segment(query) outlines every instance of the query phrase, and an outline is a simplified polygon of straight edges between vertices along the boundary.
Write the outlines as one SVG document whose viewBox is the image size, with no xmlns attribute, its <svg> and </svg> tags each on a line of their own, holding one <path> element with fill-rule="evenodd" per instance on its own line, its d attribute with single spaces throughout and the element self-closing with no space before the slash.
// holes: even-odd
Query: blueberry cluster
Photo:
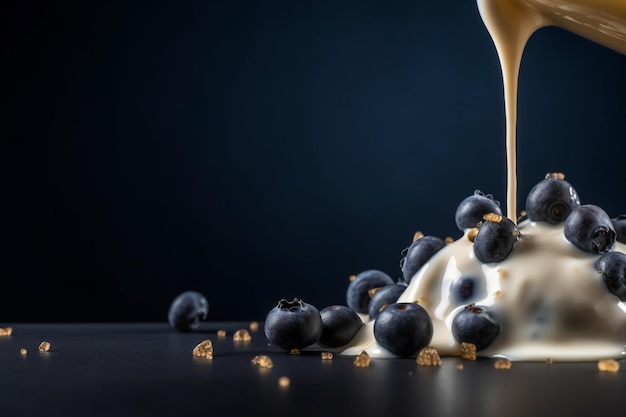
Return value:
<svg viewBox="0 0 626 417">
<path fill-rule="evenodd" d="M 384 272 L 374 269 L 366 270 L 352 277 L 346 293 L 346 305 L 329 306 L 321 311 L 296 298 L 291 301 L 282 300 L 269 312 L 265 324 L 265 333 L 269 341 L 284 349 L 303 348 L 315 343 L 328 347 L 343 347 L 351 341 L 363 325 L 362 316 L 373 322 L 374 337 L 380 346 L 399 356 L 412 356 L 430 344 L 433 334 L 433 322 L 427 311 L 417 303 L 398 302 L 412 280 L 424 266 L 446 246 L 446 242 L 438 237 L 418 233 L 411 244 L 403 250 L 400 265 L 402 276 L 397 282 Z M 563 225 L 564 239 L 579 250 L 596 255 L 595 266 L 609 292 L 626 302 L 626 254 L 613 250 L 616 242 L 626 243 L 626 214 L 612 218 L 600 207 L 590 204 L 581 204 L 577 192 L 562 174 L 549 173 L 532 188 L 526 199 L 525 215 L 530 222 L 544 222 L 551 225 Z M 455 215 L 456 226 L 472 242 L 472 250 L 477 260 L 485 264 L 501 262 L 515 252 L 515 247 L 523 238 L 517 223 L 503 215 L 499 203 L 492 195 L 477 190 L 458 205 Z M 485 349 L 498 337 L 501 324 L 495 306 L 476 305 L 487 296 L 486 279 L 480 276 L 462 275 L 451 284 L 449 289 L 450 301 L 460 307 L 451 322 L 451 332 L 457 342 L 473 343 L 478 351 Z"/>
</svg>

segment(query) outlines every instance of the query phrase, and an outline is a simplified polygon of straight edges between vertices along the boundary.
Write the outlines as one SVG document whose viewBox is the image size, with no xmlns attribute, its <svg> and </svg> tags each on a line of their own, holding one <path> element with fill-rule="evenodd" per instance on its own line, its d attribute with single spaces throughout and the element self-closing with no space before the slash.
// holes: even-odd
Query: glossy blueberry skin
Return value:
<svg viewBox="0 0 626 417">
<path fill-rule="evenodd" d="M 449 292 L 453 302 L 460 304 L 468 304 L 482 299 L 487 295 L 485 279 L 471 276 L 462 276 L 451 284 Z"/>
<path fill-rule="evenodd" d="M 493 315 L 487 307 L 474 305 L 470 304 L 458 312 L 453 319 L 451 328 L 453 336 L 459 343 L 465 342 L 474 344 L 478 352 L 490 345 L 499 333 L 500 329 L 499 323 L 495 319 Z"/>
<path fill-rule="evenodd" d="M 521 235 L 515 224 L 508 218 L 502 216 L 501 221 L 497 222 L 489 221 L 485 220 L 481 225 L 475 238 L 473 247 L 474 253 L 477 259 L 484 263 L 500 262 L 506 258 L 511 252 L 515 244 L 520 238 Z"/>
<path fill-rule="evenodd" d="M 626 243 L 626 215 L 621 215 L 611 219 L 614 228 L 616 232 L 616 240 L 621 243 Z"/>
<path fill-rule="evenodd" d="M 446 246 L 445 241 L 438 237 L 434 236 L 424 236 L 414 241 L 408 248 L 403 251 L 404 258 L 401 261 L 401 268 L 404 281 L 408 284 L 416 273 L 433 255 Z"/>
<path fill-rule="evenodd" d="M 192 330 L 197 327 L 201 321 L 207 318 L 209 306 L 207 299 L 200 293 L 196 291 L 186 291 L 181 293 L 174 299 L 170 305 L 168 313 L 168 321 L 170 325 L 180 332 L 187 332 Z"/>
<path fill-rule="evenodd" d="M 346 306 L 340 305 L 335 305 L 324 308 L 320 312 L 322 323 L 322 332 L 319 338 L 319 344 L 328 347 L 340 347 L 345 345 L 350 342 L 362 327 L 363 323 L 358 314 L 352 309 Z"/>
<path fill-rule="evenodd" d="M 462 231 L 476 227 L 479 222 L 482 221 L 484 215 L 488 213 L 496 213 L 502 215 L 499 201 L 495 200 L 491 194 L 485 194 L 479 190 L 475 190 L 473 195 L 466 197 L 459 205 L 456 210 L 455 217 L 455 221 L 458 228 Z"/>
<path fill-rule="evenodd" d="M 577 193 L 570 183 L 563 179 L 555 178 L 546 178 L 535 185 L 528 194 L 525 208 L 528 219 L 532 221 L 544 221 L 553 224 L 558 224 L 566 220 L 569 214 L 575 209 L 580 206 L 580 201 Z"/>
<path fill-rule="evenodd" d="M 422 349 L 428 346 L 432 339 L 433 333 L 433 326 L 432 321 L 426 310 L 417 304 L 413 303 L 394 303 L 382 310 L 375 321 L 373 330 L 375 339 L 379 345 L 394 354 L 400 356 L 409 356 L 418 352 Z"/>
<path fill-rule="evenodd" d="M 382 287 L 386 285 L 393 284 L 394 280 L 387 274 L 379 270 L 373 269 L 369 270 L 366 270 L 356 275 L 355 279 L 349 283 L 346 296 L 347 305 L 358 313 L 364 314 L 368 314 L 369 303 L 371 298 L 369 294 L 369 290 Z"/>
<path fill-rule="evenodd" d="M 565 222 L 564 229 L 565 238 L 570 242 L 581 250 L 595 254 L 602 254 L 611 250 L 614 245 L 616 237 L 616 233 L 613 228 L 613 224 L 607 213 L 598 206 L 587 204 L 580 207 L 572 211 Z"/>
<path fill-rule="evenodd" d="M 622 301 L 626 301 L 626 254 L 619 252 L 612 251 L 602 255 L 596 262 L 595 266 L 606 284 L 608 290 Z"/>
<path fill-rule="evenodd" d="M 370 300 L 368 317 L 371 320 L 376 318 L 380 312 L 381 308 L 386 305 L 390 305 L 397 302 L 398 298 L 406 291 L 407 285 L 403 283 L 394 283 L 380 288 Z"/>
<path fill-rule="evenodd" d="M 281 298 L 276 307 L 269 311 L 265 319 L 264 328 L 265 335 L 269 342 L 282 349 L 289 351 L 292 349 L 301 349 L 311 345 L 317 342 L 322 333 L 323 327 L 320 312 L 316 307 L 295 297 L 291 302 Z"/>
</svg>

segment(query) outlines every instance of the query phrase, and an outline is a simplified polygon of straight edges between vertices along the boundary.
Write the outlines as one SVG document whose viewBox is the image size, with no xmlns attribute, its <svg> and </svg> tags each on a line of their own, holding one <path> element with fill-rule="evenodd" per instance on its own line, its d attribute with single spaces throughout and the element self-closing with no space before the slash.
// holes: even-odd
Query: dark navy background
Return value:
<svg viewBox="0 0 626 417">
<path fill-rule="evenodd" d="M 401 253 L 417 230 L 444 238 L 461 236 L 453 221 L 457 204 L 476 189 L 496 195 L 506 211 L 506 176 L 502 80 L 497 55 L 473 0 L 451 3 L 431 1 L 254 2 L 225 0 L 188 2 L 4 2 L 0 5 L 2 126 L 1 275 L 0 322 L 109 321 L 165 321 L 170 301 L 181 291 L 192 289 L 204 293 L 210 302 L 210 320 L 261 320 L 280 298 L 299 297 L 321 308 L 331 304 L 344 304 L 349 275 L 374 267 L 399 278 Z M 583 202 L 601 205 L 612 216 L 626 212 L 624 156 L 626 148 L 626 56 L 559 29 L 546 27 L 531 37 L 521 65 L 519 107 L 519 209 L 531 187 L 549 171 L 561 171 L 577 189 Z"/>
</svg>

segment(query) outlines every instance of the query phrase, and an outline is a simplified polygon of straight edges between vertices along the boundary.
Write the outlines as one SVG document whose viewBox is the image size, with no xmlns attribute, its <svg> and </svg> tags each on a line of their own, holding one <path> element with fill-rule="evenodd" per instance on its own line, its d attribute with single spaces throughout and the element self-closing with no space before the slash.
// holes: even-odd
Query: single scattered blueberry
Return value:
<svg viewBox="0 0 626 417">
<path fill-rule="evenodd" d="M 451 328 L 453 336 L 457 342 L 462 343 L 462 342 L 474 344 L 478 352 L 490 345 L 499 333 L 500 329 L 499 323 L 494 318 L 492 313 L 487 307 L 470 304 L 458 312 L 453 319 Z"/>
<path fill-rule="evenodd" d="M 574 209 L 580 206 L 580 201 L 577 193 L 570 183 L 565 180 L 563 175 L 551 176 L 553 174 L 548 174 L 545 179 L 536 184 L 528 194 L 526 202 L 526 212 L 527 216 L 530 221 L 544 221 L 554 225 L 563 222 Z"/>
<path fill-rule="evenodd" d="M 403 283 L 393 283 L 380 288 L 370 300 L 368 316 L 370 320 L 375 319 L 378 315 L 383 307 L 384 307 L 397 302 L 398 298 L 402 295 L 407 288 L 407 285 Z"/>
<path fill-rule="evenodd" d="M 358 314 L 352 309 L 343 305 L 335 305 L 324 308 L 320 312 L 322 323 L 322 332 L 319 338 L 319 343 L 324 346 L 331 347 L 338 347 L 343 346 L 350 342 L 361 328 L 364 324 Z"/>
<path fill-rule="evenodd" d="M 276 306 L 267 314 L 264 325 L 265 336 L 272 344 L 284 350 L 301 349 L 311 345 L 317 342 L 323 330 L 322 321 L 320 312 L 316 307 L 295 297 L 292 301 L 281 299 Z"/>
<path fill-rule="evenodd" d="M 485 280 L 472 276 L 462 276 L 450 285 L 450 291 L 449 291 L 453 301 L 460 304 L 468 304 L 483 299 L 487 294 Z"/>
<path fill-rule="evenodd" d="M 433 333 L 433 326 L 432 321 L 426 310 L 416 303 L 394 303 L 382 310 L 375 321 L 373 330 L 375 339 L 379 345 L 394 354 L 400 356 L 409 356 L 418 352 L 422 349 L 428 346 L 432 339 Z"/>
<path fill-rule="evenodd" d="M 616 235 L 611 219 L 605 211 L 596 205 L 587 204 L 579 207 L 572 211 L 565 222 L 564 229 L 565 238 L 574 245 L 580 249 L 595 254 L 602 254 L 611 250 L 615 243 Z"/>
<path fill-rule="evenodd" d="M 382 271 L 373 269 L 363 271 L 355 276 L 348 286 L 346 297 L 347 305 L 358 313 L 364 314 L 368 314 L 369 305 L 371 298 L 369 292 L 372 290 L 394 283 L 394 281 L 389 275 Z"/>
<path fill-rule="evenodd" d="M 433 255 L 446 246 L 445 241 L 438 237 L 434 236 L 424 236 L 417 239 L 407 248 L 402 251 L 403 257 L 400 264 L 404 280 L 408 285 L 415 274 Z"/>
<path fill-rule="evenodd" d="M 626 254 L 620 252 L 612 251 L 604 254 L 596 261 L 595 266 L 600 273 L 609 291 L 618 297 L 622 301 L 626 301 Z"/>
<path fill-rule="evenodd" d="M 616 240 L 621 243 L 626 243 L 626 214 L 624 214 L 611 219 L 614 228 L 616 232 Z"/>
<path fill-rule="evenodd" d="M 455 215 L 455 221 L 458 228 L 462 231 L 476 227 L 479 222 L 482 221 L 483 215 L 490 213 L 502 214 L 499 201 L 495 200 L 491 194 L 485 194 L 479 190 L 475 190 L 473 195 L 466 197 L 458 206 Z"/>
<path fill-rule="evenodd" d="M 207 299 L 199 292 L 195 291 L 186 291 L 181 293 L 174 299 L 170 305 L 168 313 L 168 321 L 171 326 L 182 332 L 188 332 L 198 327 L 201 321 L 207 318 L 209 306 Z"/>
<path fill-rule="evenodd" d="M 473 250 L 476 256 L 481 262 L 486 263 L 499 262 L 505 259 L 511 252 L 516 242 L 520 239 L 521 235 L 515 224 L 510 219 L 494 213 L 484 215 L 484 220 L 480 226 L 474 240 Z"/>
</svg>

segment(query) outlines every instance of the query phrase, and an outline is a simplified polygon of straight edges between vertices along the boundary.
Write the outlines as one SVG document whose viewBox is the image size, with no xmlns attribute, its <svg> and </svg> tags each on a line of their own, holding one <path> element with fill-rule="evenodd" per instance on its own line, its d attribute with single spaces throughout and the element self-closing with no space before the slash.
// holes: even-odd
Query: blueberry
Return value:
<svg viewBox="0 0 626 417">
<path fill-rule="evenodd" d="M 402 251 L 403 257 L 400 263 L 404 281 L 408 284 L 416 273 L 433 255 L 446 246 L 445 241 L 438 237 L 434 236 L 423 236 L 413 241 L 411 245 Z"/>
<path fill-rule="evenodd" d="M 301 349 L 311 345 L 317 342 L 322 332 L 323 328 L 320 312 L 316 307 L 295 297 L 291 302 L 283 298 L 278 302 L 277 306 L 270 310 L 265 319 L 264 329 L 266 338 L 273 344 L 284 350 Z"/>
<path fill-rule="evenodd" d="M 616 240 L 621 243 L 626 243 L 626 214 L 624 214 L 612 219 L 611 220 L 614 228 L 616 232 Z"/>
<path fill-rule="evenodd" d="M 616 237 L 616 233 L 613 228 L 613 224 L 607 213 L 598 206 L 587 204 L 579 207 L 571 212 L 565 222 L 564 228 L 565 238 L 570 242 L 580 249 L 595 254 L 601 254 L 610 251 L 614 244 Z"/>
<path fill-rule="evenodd" d="M 462 231 L 476 227 L 479 222 L 482 221 L 483 215 L 491 212 L 502 215 L 499 201 L 495 200 L 491 194 L 485 194 L 479 190 L 475 190 L 473 195 L 466 197 L 458 206 L 455 215 L 455 221 L 458 228 Z"/>
<path fill-rule="evenodd" d="M 622 301 L 626 301 L 626 254 L 619 252 L 612 251 L 604 254 L 596 261 L 595 266 L 600 273 L 609 291 L 618 297 Z"/>
<path fill-rule="evenodd" d="M 570 183 L 564 180 L 564 175 L 560 174 L 547 174 L 545 179 L 536 184 L 528 194 L 526 202 L 526 212 L 527 216 L 530 221 L 544 221 L 554 225 L 563 222 L 574 209 L 580 206 L 580 200 L 575 190 Z"/>
<path fill-rule="evenodd" d="M 171 326 L 182 332 L 190 331 L 197 327 L 201 321 L 207 319 L 209 305 L 207 299 L 200 293 L 196 291 L 186 291 L 181 293 L 174 299 L 170 305 L 168 313 L 168 321 Z"/>
<path fill-rule="evenodd" d="M 368 316 L 370 320 L 375 319 L 378 315 L 383 307 L 387 306 L 396 302 L 403 293 L 407 289 L 407 285 L 402 283 L 394 283 L 380 288 L 370 300 Z"/>
<path fill-rule="evenodd" d="M 474 240 L 473 250 L 477 258 L 484 263 L 499 262 L 505 259 L 511 252 L 515 244 L 520 238 L 521 235 L 515 224 L 510 219 L 494 213 L 484 215 L 484 220 L 480 226 Z"/>
<path fill-rule="evenodd" d="M 347 301 L 347 305 L 358 313 L 367 314 L 370 301 L 370 296 L 369 291 L 394 283 L 394 280 L 387 274 L 381 271 L 373 269 L 363 271 L 355 276 L 348 286 L 346 297 Z"/>
<path fill-rule="evenodd" d="M 324 346 L 331 347 L 338 347 L 343 346 L 350 342 L 361 328 L 364 324 L 358 314 L 352 309 L 343 305 L 335 305 L 324 308 L 320 312 L 322 323 L 322 332 L 319 338 L 319 343 Z"/>
<path fill-rule="evenodd" d="M 375 339 L 379 345 L 394 354 L 400 356 L 407 356 L 412 355 L 424 348 L 428 346 L 432 339 L 433 333 L 433 326 L 432 321 L 426 310 L 418 304 L 412 303 L 394 303 L 382 310 L 375 321 L 373 330 Z"/>
<path fill-rule="evenodd" d="M 494 318 L 492 313 L 487 307 L 470 304 L 458 312 L 453 319 L 451 328 L 453 336 L 457 342 L 462 343 L 462 342 L 474 344 L 478 351 L 483 349 L 490 345 L 499 333 L 500 326 Z"/>
<path fill-rule="evenodd" d="M 469 304 L 470 302 L 474 302 L 483 298 L 487 295 L 485 280 L 470 276 L 462 276 L 451 284 L 449 292 L 454 301 L 460 304 Z"/>
</svg>

